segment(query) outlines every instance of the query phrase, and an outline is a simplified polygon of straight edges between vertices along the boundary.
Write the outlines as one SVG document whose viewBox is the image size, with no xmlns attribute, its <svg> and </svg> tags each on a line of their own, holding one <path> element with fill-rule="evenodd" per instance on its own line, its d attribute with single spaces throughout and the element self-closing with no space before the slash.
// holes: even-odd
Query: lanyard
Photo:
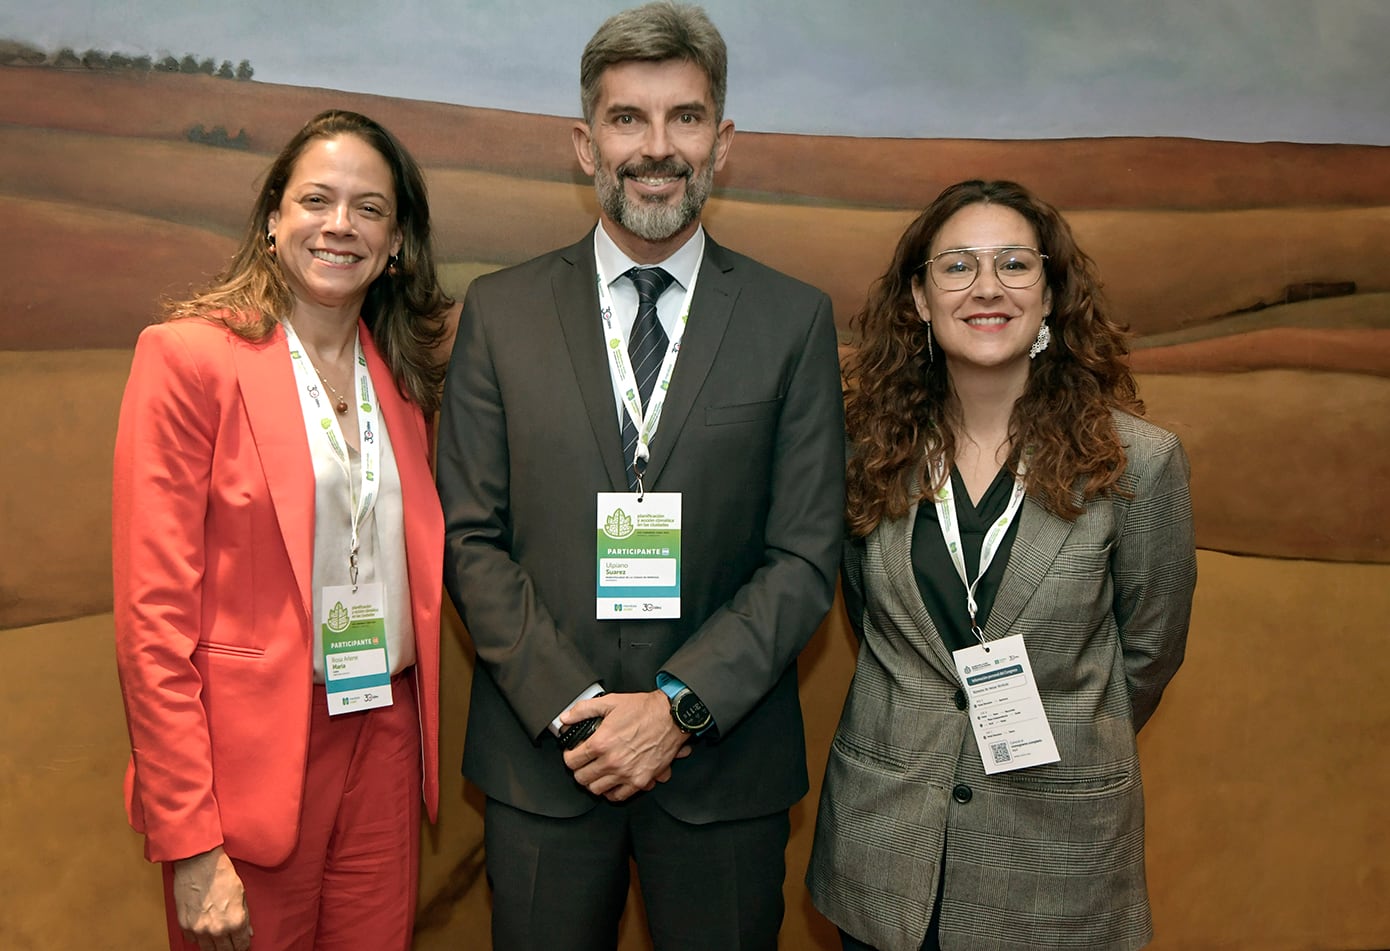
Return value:
<svg viewBox="0 0 1390 951">
<path fill-rule="evenodd" d="M 308 438 L 322 438 L 345 475 L 351 519 L 351 538 L 348 558 L 350 581 L 356 592 L 358 576 L 359 529 L 374 508 L 379 486 L 378 471 L 381 450 L 377 440 L 379 417 L 370 376 L 360 342 L 360 336 L 355 336 L 356 396 L 358 400 L 358 414 L 361 475 L 360 487 L 354 490 L 349 457 L 336 417 L 327 398 L 323 396 L 316 370 L 312 367 L 299 337 L 288 321 L 281 321 L 287 337 Z"/>
<path fill-rule="evenodd" d="M 1010 501 L 1005 511 L 988 530 L 982 544 L 978 574 L 973 582 L 968 579 L 965 566 L 955 502 L 950 478 L 941 479 L 944 466 L 939 463 L 934 467 L 935 479 L 941 481 L 941 487 L 932 498 L 937 509 L 938 521 L 950 557 L 957 574 L 966 588 L 967 604 L 971 631 L 983 645 L 984 639 L 976 621 L 978 607 L 974 591 L 996 555 L 1000 544 L 1021 506 L 1025 493 L 1023 481 L 1023 467 L 1020 461 L 1020 471 L 1016 474 Z"/>
<path fill-rule="evenodd" d="M 611 377 L 621 395 L 621 400 L 638 434 L 634 455 L 633 466 L 638 478 L 638 494 L 644 492 L 641 482 L 649 457 L 649 445 L 657 429 L 685 329 L 703 256 L 704 247 L 702 238 L 700 255 L 681 306 L 679 319 L 674 333 L 670 336 L 667 350 L 645 411 L 641 405 L 632 368 L 629 363 L 626 335 L 620 323 L 614 319 L 612 298 L 598 253 L 596 232 L 595 259 L 599 305 L 606 338 L 606 348 Z"/>
</svg>

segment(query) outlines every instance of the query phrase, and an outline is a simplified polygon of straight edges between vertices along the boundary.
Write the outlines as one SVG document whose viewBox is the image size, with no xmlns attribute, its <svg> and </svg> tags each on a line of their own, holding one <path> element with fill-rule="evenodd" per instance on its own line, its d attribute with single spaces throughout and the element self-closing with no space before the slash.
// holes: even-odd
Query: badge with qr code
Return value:
<svg viewBox="0 0 1390 951">
<path fill-rule="evenodd" d="M 958 673 L 969 699 L 970 718 L 986 774 L 995 774 L 1059 761 L 1060 757 L 1038 691 L 1022 636 L 1013 635 L 952 652 Z"/>
</svg>

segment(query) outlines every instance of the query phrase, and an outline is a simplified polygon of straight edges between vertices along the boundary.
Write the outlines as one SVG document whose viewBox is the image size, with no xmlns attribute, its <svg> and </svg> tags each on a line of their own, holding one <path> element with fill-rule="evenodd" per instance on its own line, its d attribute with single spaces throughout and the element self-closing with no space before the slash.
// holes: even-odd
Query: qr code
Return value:
<svg viewBox="0 0 1390 951">
<path fill-rule="evenodd" d="M 991 744 L 990 748 L 994 764 L 997 765 L 1012 762 L 1012 756 L 1007 742 L 997 742 Z"/>
</svg>

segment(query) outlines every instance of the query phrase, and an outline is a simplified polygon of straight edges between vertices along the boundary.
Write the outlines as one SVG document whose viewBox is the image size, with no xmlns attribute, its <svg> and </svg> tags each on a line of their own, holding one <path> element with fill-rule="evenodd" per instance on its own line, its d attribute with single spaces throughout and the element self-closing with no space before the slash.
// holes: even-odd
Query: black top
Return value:
<svg viewBox="0 0 1390 951">
<path fill-rule="evenodd" d="M 911 555 L 914 572 L 921 597 L 948 650 L 954 651 L 980 643 L 971 632 L 966 600 L 966 590 L 953 565 L 940 528 L 934 501 L 928 497 L 919 503 L 913 530 Z M 983 539 L 992 525 L 1007 510 L 1014 486 L 1013 474 L 1004 466 L 984 493 L 978 506 L 973 505 L 958 470 L 953 467 L 950 476 L 967 575 L 972 580 L 978 571 Z M 1021 518 L 1021 508 L 1005 534 L 985 575 L 976 586 L 977 624 L 983 630 L 1005 571 Z"/>
</svg>

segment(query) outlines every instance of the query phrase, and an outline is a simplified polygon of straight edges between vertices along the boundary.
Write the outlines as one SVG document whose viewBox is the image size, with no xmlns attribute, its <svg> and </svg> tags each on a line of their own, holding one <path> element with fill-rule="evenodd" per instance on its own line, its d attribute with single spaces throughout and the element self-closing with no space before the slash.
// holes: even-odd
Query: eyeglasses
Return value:
<svg viewBox="0 0 1390 951">
<path fill-rule="evenodd" d="M 1043 276 L 1043 262 L 1049 257 L 1034 249 L 1025 247 L 1009 247 L 995 248 L 974 247 L 944 250 L 927 261 L 917 269 L 925 269 L 935 286 L 944 291 L 962 291 L 973 285 L 984 265 L 982 257 L 992 261 L 993 270 L 1000 284 L 1010 289 L 1024 289 L 1034 286 Z"/>
</svg>

